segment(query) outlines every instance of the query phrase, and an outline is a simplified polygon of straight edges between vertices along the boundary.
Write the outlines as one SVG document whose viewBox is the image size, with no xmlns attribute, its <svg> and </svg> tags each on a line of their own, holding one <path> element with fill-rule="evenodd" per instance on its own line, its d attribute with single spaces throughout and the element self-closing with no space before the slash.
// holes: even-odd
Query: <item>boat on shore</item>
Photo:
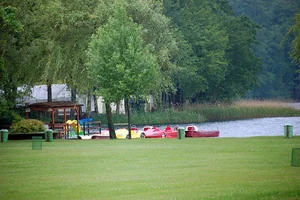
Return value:
<svg viewBox="0 0 300 200">
<path fill-rule="evenodd" d="M 143 127 L 143 132 L 141 134 L 141 138 L 162 138 L 163 132 L 163 131 L 159 129 L 155 126 L 147 126 Z"/>
<path fill-rule="evenodd" d="M 164 129 L 159 129 L 158 127 L 154 126 L 145 126 L 142 131 L 139 131 L 138 128 L 134 127 L 131 128 L 131 138 L 177 138 L 177 131 L 178 127 L 176 126 L 172 128 L 172 127 L 168 126 Z M 217 130 L 209 130 L 211 131 L 203 130 L 199 130 L 197 126 L 194 126 L 190 125 L 185 128 L 185 137 L 219 137 L 219 131 Z M 109 139 L 109 131 L 108 129 L 101 131 L 101 134 L 80 135 L 79 134 L 78 139 Z M 128 130 L 124 128 L 121 128 L 116 130 L 116 135 L 117 139 L 129 139 Z"/>
<path fill-rule="evenodd" d="M 89 139 L 109 139 L 109 135 L 99 134 L 91 134 L 89 135 L 78 135 L 77 138 L 80 139 L 86 140 Z"/>
<path fill-rule="evenodd" d="M 164 129 L 160 129 L 154 126 L 145 126 L 141 135 L 141 139 L 142 137 L 145 138 L 176 138 L 177 136 L 177 127 L 174 127 L 173 129 L 169 126 L 168 126 Z"/>
<path fill-rule="evenodd" d="M 219 137 L 219 130 L 199 130 L 197 126 L 192 126 L 190 125 L 186 127 L 185 132 L 185 137 Z"/>
<path fill-rule="evenodd" d="M 96 133 L 92 134 L 80 135 L 77 136 L 78 139 L 85 139 L 83 140 L 90 139 L 108 139 L 110 138 L 109 134 L 109 130 L 107 129 L 103 130 L 102 129 L 101 133 L 97 133 L 96 135 Z"/>
<path fill-rule="evenodd" d="M 177 131 L 178 127 L 176 126 L 172 128 L 169 126 L 167 126 L 164 131 L 163 137 L 166 138 L 177 138 Z"/>
<path fill-rule="evenodd" d="M 78 135 L 78 139 L 109 139 L 110 137 L 109 133 L 109 129 L 107 127 L 104 131 L 103 129 L 100 134 L 92 134 L 82 135 Z M 129 131 L 125 128 L 119 128 L 115 130 L 116 138 L 117 139 L 129 139 Z M 131 129 L 131 137 L 132 139 L 137 138 L 143 138 L 143 136 L 141 134 L 141 130 L 140 132 L 136 126 L 132 126 Z"/>
</svg>

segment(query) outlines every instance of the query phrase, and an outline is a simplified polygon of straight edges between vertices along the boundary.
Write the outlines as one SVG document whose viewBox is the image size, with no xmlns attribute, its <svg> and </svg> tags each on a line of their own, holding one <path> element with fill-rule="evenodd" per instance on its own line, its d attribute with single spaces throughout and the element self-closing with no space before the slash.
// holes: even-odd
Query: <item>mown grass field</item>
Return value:
<svg viewBox="0 0 300 200">
<path fill-rule="evenodd" d="M 292 148 L 300 148 L 300 137 L 287 138 L 281 137 L 254 137 L 250 138 L 187 138 L 183 140 L 171 139 L 104 140 L 54 140 L 54 142 L 43 142 L 43 150 L 32 150 L 32 140 L 14 141 L 8 141 L 8 143 L 0 143 L 0 200 L 19 200 L 88 199 L 168 199 L 281 199 L 293 200 L 300 199 L 300 167 L 291 167 L 291 156 Z"/>
</svg>

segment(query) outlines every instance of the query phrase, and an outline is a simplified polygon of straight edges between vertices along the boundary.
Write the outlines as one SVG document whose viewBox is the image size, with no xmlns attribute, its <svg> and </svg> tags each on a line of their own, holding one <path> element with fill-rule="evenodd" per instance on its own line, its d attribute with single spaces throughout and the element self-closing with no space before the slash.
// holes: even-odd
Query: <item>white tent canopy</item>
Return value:
<svg viewBox="0 0 300 200">
<path fill-rule="evenodd" d="M 47 100 L 47 86 L 45 85 L 35 85 L 31 90 L 31 94 L 28 96 L 23 96 L 22 100 L 21 98 L 20 101 L 23 103 L 28 104 L 40 102 L 46 102 Z M 52 84 L 52 101 L 70 101 L 71 97 L 71 92 L 69 88 L 68 88 L 66 84 Z M 21 90 L 22 92 L 22 88 L 18 88 L 20 92 Z"/>
<path fill-rule="evenodd" d="M 28 95 L 18 99 L 19 105 L 25 105 L 34 103 L 47 102 L 48 95 L 47 86 L 48 85 L 36 85 L 32 88 L 31 89 L 31 93 Z M 58 101 L 71 101 L 71 91 L 66 84 L 53 84 L 51 85 L 52 89 L 52 100 L 53 102 Z M 101 96 L 97 98 L 97 101 L 98 109 L 96 112 L 94 105 L 94 100 L 95 99 L 91 98 L 91 109 L 89 110 L 99 113 L 105 113 L 105 105 L 104 105 L 102 97 Z M 83 104 L 82 108 L 82 112 L 86 112 L 87 102 L 87 95 L 79 95 L 81 96 L 76 95 L 76 99 L 78 103 Z M 147 109 L 151 110 L 153 106 L 154 102 L 152 95 L 149 95 L 148 103 L 149 108 Z M 121 113 L 125 114 L 125 110 L 124 101 L 123 99 L 120 103 L 120 113 Z M 111 103 L 112 111 L 116 110 L 116 105 L 115 103 Z M 20 87 L 19 86 L 18 91 L 22 92 L 25 91 L 25 87 Z"/>
</svg>

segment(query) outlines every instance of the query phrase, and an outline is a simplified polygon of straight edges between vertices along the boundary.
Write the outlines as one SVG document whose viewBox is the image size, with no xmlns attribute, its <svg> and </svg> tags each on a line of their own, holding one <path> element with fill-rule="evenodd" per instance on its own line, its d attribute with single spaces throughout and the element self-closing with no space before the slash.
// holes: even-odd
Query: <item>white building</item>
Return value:
<svg viewBox="0 0 300 200">
<path fill-rule="evenodd" d="M 40 102 L 47 102 L 47 86 L 45 85 L 35 85 L 31 90 L 31 95 L 27 96 L 23 96 L 22 98 L 17 100 L 22 104 L 28 104 Z M 52 84 L 52 101 L 71 101 L 71 91 L 66 84 Z M 95 111 L 94 101 L 94 100 L 95 99 L 91 98 L 91 111 L 94 111 L 98 113 L 99 114 L 103 114 L 106 112 L 105 108 L 105 104 L 103 103 L 103 99 L 100 95 L 97 99 L 97 101 L 98 111 Z M 83 104 L 82 108 L 82 112 L 86 112 L 87 105 L 88 99 L 87 100 L 87 95 L 77 95 L 76 98 L 78 102 L 78 103 Z M 153 98 L 150 94 L 146 110 L 150 110 L 152 109 L 154 103 Z M 124 114 L 125 112 L 124 100 L 122 100 L 119 106 L 119 110 L 120 114 Z M 112 110 L 114 112 L 116 112 L 117 105 L 114 103 L 111 104 Z M 21 87 L 17 89 L 21 91 L 23 90 Z"/>
</svg>

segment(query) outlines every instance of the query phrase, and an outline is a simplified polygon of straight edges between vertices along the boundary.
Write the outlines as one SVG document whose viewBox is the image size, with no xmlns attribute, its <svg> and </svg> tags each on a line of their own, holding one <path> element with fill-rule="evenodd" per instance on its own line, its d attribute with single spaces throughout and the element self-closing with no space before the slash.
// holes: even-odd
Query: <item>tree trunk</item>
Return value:
<svg viewBox="0 0 300 200">
<path fill-rule="evenodd" d="M 108 124 L 110 139 L 116 139 L 115 129 L 114 126 L 112 118 L 112 112 L 111 108 L 110 103 L 105 103 L 106 109 L 106 115 Z"/>
<path fill-rule="evenodd" d="M 125 114 L 129 114 L 127 113 L 128 111 L 129 100 L 128 99 L 124 99 L 124 100 Z"/>
<path fill-rule="evenodd" d="M 47 83 L 47 102 L 52 102 L 52 85 L 51 82 L 50 84 L 48 80 Z"/>
<path fill-rule="evenodd" d="M 6 99 L 8 103 L 10 108 L 12 108 L 16 105 L 15 104 L 17 96 L 17 88 L 14 83 L 13 80 L 13 78 L 9 78 L 9 81 L 6 85 L 5 83 L 4 89 L 4 93 L 5 99 Z M 1 94 L 1 90 L 0 92 Z"/>
<path fill-rule="evenodd" d="M 97 101 L 97 97 L 94 93 L 93 95 L 94 105 L 95 112 L 98 117 L 99 111 Z"/>
<path fill-rule="evenodd" d="M 172 95 L 172 93 L 170 92 L 168 92 L 167 99 L 168 100 L 169 108 L 173 108 Z"/>
<path fill-rule="evenodd" d="M 181 105 L 183 105 L 183 96 L 182 92 L 183 92 L 181 88 L 177 87 L 177 90 L 175 96 L 175 104 L 177 109 L 181 109 Z"/>
<path fill-rule="evenodd" d="M 90 118 L 91 110 L 91 96 L 90 91 L 88 91 L 87 98 L 87 102 L 86 113 L 86 117 L 89 118 Z"/>
<path fill-rule="evenodd" d="M 76 86 L 75 86 L 71 88 L 71 102 L 74 102 L 75 104 L 76 100 Z M 70 112 L 70 116 L 72 119 L 76 119 L 75 114 L 75 110 L 73 109 L 72 108 Z"/>
<path fill-rule="evenodd" d="M 71 100 L 72 102 L 76 102 L 76 86 L 75 86 L 71 88 Z"/>
<path fill-rule="evenodd" d="M 127 110 L 128 122 L 128 126 L 129 138 L 127 139 L 131 139 L 131 127 L 130 112 L 130 108 L 129 99 L 125 99 L 125 105 L 127 105 L 126 108 L 127 106 Z"/>
<path fill-rule="evenodd" d="M 119 115 L 120 115 L 120 102 L 116 104 L 116 114 Z"/>
</svg>

